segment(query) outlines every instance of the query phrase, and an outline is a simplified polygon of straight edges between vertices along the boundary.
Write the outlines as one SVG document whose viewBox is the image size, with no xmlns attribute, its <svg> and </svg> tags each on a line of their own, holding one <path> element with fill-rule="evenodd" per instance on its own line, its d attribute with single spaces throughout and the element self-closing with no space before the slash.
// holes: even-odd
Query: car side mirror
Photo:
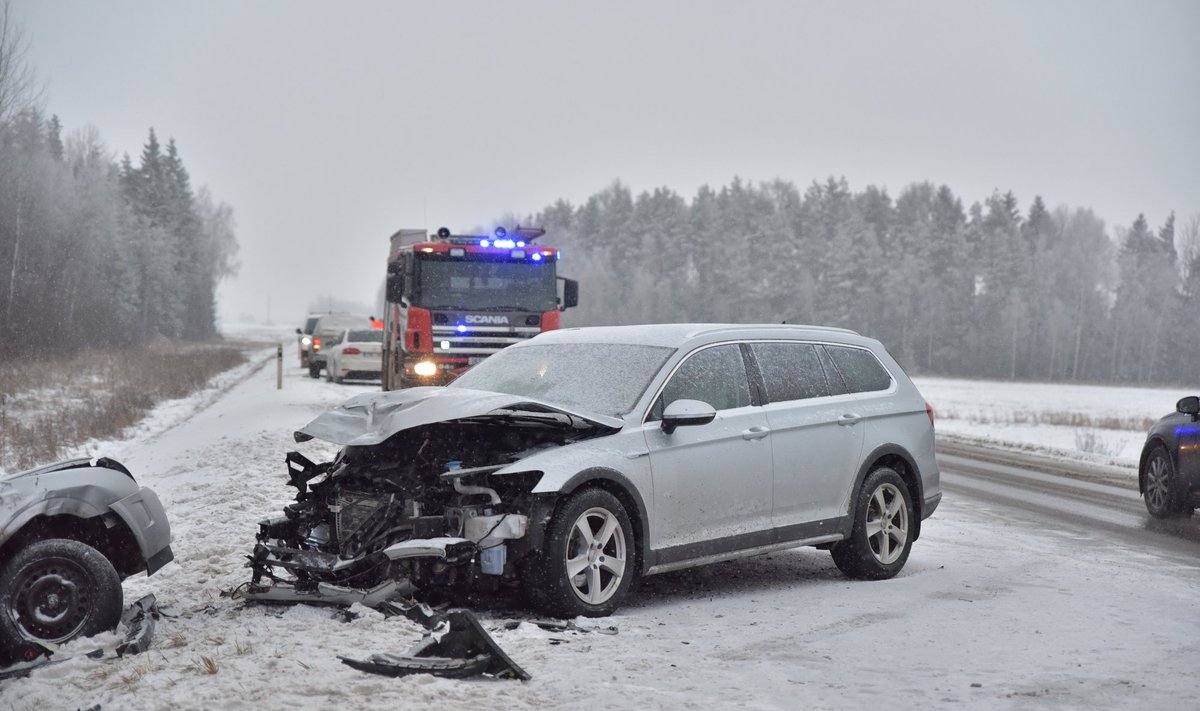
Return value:
<svg viewBox="0 0 1200 711">
<path fill-rule="evenodd" d="M 299 335 L 303 335 L 302 331 L 300 328 L 296 328 L 296 334 Z"/>
<path fill-rule="evenodd" d="M 665 408 L 661 423 L 661 429 L 668 435 L 673 433 L 678 426 L 685 426 L 704 425 L 713 421 L 716 416 L 716 410 L 706 402 L 687 399 L 680 399 L 672 402 Z"/>
<path fill-rule="evenodd" d="M 1178 400 L 1176 408 L 1177 412 L 1191 415 L 1195 418 L 1200 412 L 1200 396 L 1189 396 Z"/>
<path fill-rule="evenodd" d="M 557 278 L 563 282 L 563 290 L 562 303 L 560 309 L 561 310 L 578 306 L 579 300 L 579 283 L 575 280 L 562 277 Z"/>
<path fill-rule="evenodd" d="M 403 301 L 404 291 L 405 286 L 404 281 L 403 267 L 400 263 L 394 262 L 388 265 L 385 290 L 386 294 L 386 301 L 393 303 L 399 303 Z"/>
</svg>

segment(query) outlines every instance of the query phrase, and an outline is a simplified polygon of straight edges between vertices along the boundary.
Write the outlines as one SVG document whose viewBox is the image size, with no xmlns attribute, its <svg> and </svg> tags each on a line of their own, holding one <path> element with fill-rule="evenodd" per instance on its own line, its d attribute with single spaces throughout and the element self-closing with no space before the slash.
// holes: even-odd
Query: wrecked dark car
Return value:
<svg viewBox="0 0 1200 711">
<path fill-rule="evenodd" d="M 636 577 L 797 546 L 829 549 L 837 566 L 851 578 L 892 578 L 903 566 L 921 525 L 941 500 L 931 409 L 879 342 L 845 330 L 803 326 L 667 325 L 571 329 L 547 332 L 494 354 L 449 385 L 360 395 L 312 421 L 294 435 L 299 442 L 315 438 L 342 446 L 332 461 L 315 463 L 295 451 L 287 455 L 290 482 L 299 492 L 280 517 L 262 522 L 250 563 L 253 579 L 239 592 L 253 601 L 380 605 L 387 600 L 409 598 L 433 605 L 475 595 L 522 595 L 539 610 L 560 617 L 608 615 L 622 603 Z"/>
<path fill-rule="evenodd" d="M 161 503 L 153 491 L 138 485 L 127 468 L 110 458 L 70 460 L 0 478 L 0 664 L 34 661 L 65 641 L 116 628 L 122 617 L 122 579 L 143 571 L 150 576 L 173 559 L 170 528 Z"/>
</svg>

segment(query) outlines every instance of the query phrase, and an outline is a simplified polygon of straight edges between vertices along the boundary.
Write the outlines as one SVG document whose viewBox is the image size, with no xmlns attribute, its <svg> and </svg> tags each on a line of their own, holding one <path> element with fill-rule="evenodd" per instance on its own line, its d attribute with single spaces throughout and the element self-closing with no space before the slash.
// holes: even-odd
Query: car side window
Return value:
<svg viewBox="0 0 1200 711">
<path fill-rule="evenodd" d="M 814 345 L 806 343 L 768 342 L 749 344 L 760 369 L 766 389 L 766 397 L 769 402 L 779 402 L 805 399 L 830 395 L 831 391 Z"/>
<path fill-rule="evenodd" d="M 827 345 L 825 348 L 845 381 L 850 392 L 869 392 L 885 390 L 891 386 L 892 378 L 888 372 L 870 351 L 863 349 Z"/>
<path fill-rule="evenodd" d="M 739 346 L 735 344 L 725 344 L 708 348 L 692 353 L 672 375 L 651 410 L 648 420 L 661 420 L 663 409 L 665 405 L 680 399 L 700 400 L 713 406 L 718 411 L 751 405 L 750 389 L 744 361 Z"/>
</svg>

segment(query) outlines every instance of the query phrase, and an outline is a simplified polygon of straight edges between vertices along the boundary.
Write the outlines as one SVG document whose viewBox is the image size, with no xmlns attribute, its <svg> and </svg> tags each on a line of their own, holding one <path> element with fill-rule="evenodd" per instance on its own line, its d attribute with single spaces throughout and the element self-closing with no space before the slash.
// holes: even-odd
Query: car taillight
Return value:
<svg viewBox="0 0 1200 711">
<path fill-rule="evenodd" d="M 320 349 L 321 343 L 320 338 L 314 338 L 312 343 L 312 347 L 314 351 Z"/>
<path fill-rule="evenodd" d="M 342 354 L 345 355 L 357 355 L 362 352 L 357 348 L 352 347 L 348 347 L 343 349 Z"/>
<path fill-rule="evenodd" d="M 931 404 L 926 403 L 925 408 L 926 412 L 932 426 L 936 425 L 935 424 L 935 413 L 933 408 Z"/>
</svg>

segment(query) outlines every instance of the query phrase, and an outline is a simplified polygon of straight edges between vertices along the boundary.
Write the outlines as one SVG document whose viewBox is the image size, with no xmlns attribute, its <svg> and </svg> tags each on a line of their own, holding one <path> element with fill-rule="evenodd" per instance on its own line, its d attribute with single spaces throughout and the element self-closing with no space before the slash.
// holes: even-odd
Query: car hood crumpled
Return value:
<svg viewBox="0 0 1200 711">
<path fill-rule="evenodd" d="M 616 430 L 624 425 L 621 419 L 600 414 L 579 412 L 557 405 L 521 396 L 462 388 L 451 388 L 431 386 L 359 395 L 322 414 L 294 434 L 296 442 L 304 442 L 314 438 L 344 446 L 367 446 L 379 444 L 400 431 L 424 425 L 486 416 L 527 415 L 531 413 L 556 413 L 564 416 L 564 427 L 579 419 L 573 426 L 597 426 Z"/>
</svg>

